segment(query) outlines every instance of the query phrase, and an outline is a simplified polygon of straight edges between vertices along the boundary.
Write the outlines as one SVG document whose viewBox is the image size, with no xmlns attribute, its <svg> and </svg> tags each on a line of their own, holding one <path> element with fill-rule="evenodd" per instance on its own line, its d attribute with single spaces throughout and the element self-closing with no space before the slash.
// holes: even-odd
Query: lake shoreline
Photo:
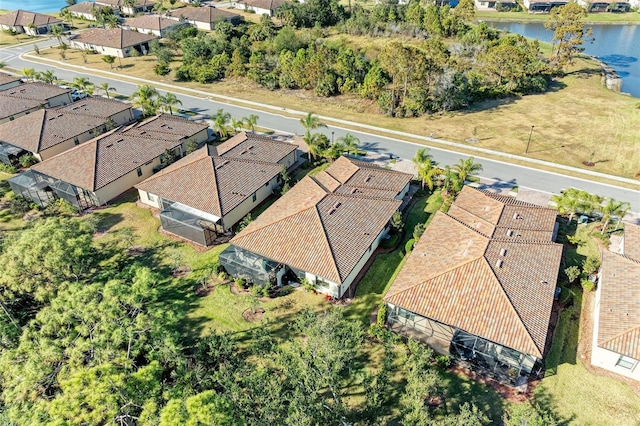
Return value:
<svg viewBox="0 0 640 426">
<path fill-rule="evenodd" d="M 516 23 L 520 24 L 539 23 L 543 23 L 546 21 L 538 19 L 514 18 L 493 18 L 495 17 L 488 18 L 484 17 L 481 19 L 476 19 L 476 23 L 481 23 L 486 21 L 497 22 Z M 610 25 L 615 26 L 620 25 L 639 26 L 640 22 L 634 21 L 618 21 L 614 22 L 608 21 L 595 21 L 587 20 L 583 22 L 588 25 Z"/>
</svg>

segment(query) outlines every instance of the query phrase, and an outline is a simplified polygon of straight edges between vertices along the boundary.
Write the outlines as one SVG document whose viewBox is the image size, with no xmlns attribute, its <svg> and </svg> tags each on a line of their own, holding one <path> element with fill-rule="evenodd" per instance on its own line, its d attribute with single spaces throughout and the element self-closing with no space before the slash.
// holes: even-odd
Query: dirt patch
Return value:
<svg viewBox="0 0 640 426">
<path fill-rule="evenodd" d="M 242 314 L 243 319 L 244 319 L 249 322 L 255 322 L 259 321 L 263 318 L 265 311 L 264 309 L 257 307 L 253 307 L 255 308 L 249 308 L 245 310 Z"/>
<path fill-rule="evenodd" d="M 249 290 L 247 290 L 239 286 L 234 282 L 230 282 L 230 292 L 235 295 L 246 295 L 250 293 Z"/>
<path fill-rule="evenodd" d="M 141 245 L 135 245 L 126 249 L 126 253 L 128 256 L 132 256 L 134 257 L 142 255 L 146 250 L 146 247 L 145 247 Z"/>
<path fill-rule="evenodd" d="M 191 272 L 191 268 L 188 266 L 180 266 L 180 267 L 173 268 L 171 273 L 173 278 L 183 278 Z"/>
</svg>

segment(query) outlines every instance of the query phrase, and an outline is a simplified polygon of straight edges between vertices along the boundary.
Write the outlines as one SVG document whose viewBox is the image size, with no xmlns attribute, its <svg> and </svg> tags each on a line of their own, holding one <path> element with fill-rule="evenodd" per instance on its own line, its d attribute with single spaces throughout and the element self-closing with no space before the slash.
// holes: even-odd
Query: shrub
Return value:
<svg viewBox="0 0 640 426">
<path fill-rule="evenodd" d="M 9 200 L 8 205 L 9 210 L 12 214 L 17 215 L 23 215 L 31 210 L 31 203 L 23 197 L 18 196 Z"/>
<path fill-rule="evenodd" d="M 376 324 L 382 327 L 384 327 L 386 321 L 387 311 L 387 306 L 385 303 L 381 303 L 379 307 L 376 320 Z"/>
<path fill-rule="evenodd" d="M 581 285 L 583 289 L 585 292 L 589 292 L 593 290 L 595 286 L 595 283 L 589 279 L 583 278 L 581 281 Z"/>
<path fill-rule="evenodd" d="M 418 223 L 414 228 L 413 235 L 413 239 L 417 241 L 418 241 L 424 232 L 426 227 L 426 224 L 424 223 Z"/>
<path fill-rule="evenodd" d="M 239 287 L 244 287 L 244 286 L 246 282 L 243 278 L 237 277 L 235 278 L 234 279 L 234 283 Z"/>
<path fill-rule="evenodd" d="M 436 357 L 436 363 L 439 368 L 443 369 L 443 370 L 448 368 L 451 364 L 451 359 L 450 357 L 445 355 L 441 355 L 441 356 Z"/>
<path fill-rule="evenodd" d="M 154 67 L 154 72 L 156 75 L 163 76 L 169 74 L 171 71 L 171 69 L 167 63 L 162 62 L 157 64 Z"/>
<path fill-rule="evenodd" d="M 580 275 L 580 270 L 578 266 L 573 266 L 566 268 L 564 271 L 569 281 L 569 283 L 573 283 Z"/>
<path fill-rule="evenodd" d="M 598 257 L 592 256 L 588 256 L 583 262 L 583 272 L 588 275 L 590 275 L 597 271 L 600 266 L 600 260 Z"/>
<path fill-rule="evenodd" d="M 57 199 L 46 206 L 45 211 L 48 216 L 49 215 L 56 216 L 60 215 L 67 216 L 75 216 L 78 212 L 77 208 L 67 201 L 63 199 Z"/>
<path fill-rule="evenodd" d="M 32 154 L 25 154 L 19 157 L 19 161 L 20 165 L 24 168 L 27 168 L 37 163 L 38 161 L 36 157 Z"/>
<path fill-rule="evenodd" d="M 411 253 L 412 250 L 415 244 L 415 239 L 411 239 L 409 240 L 408 240 L 405 246 L 405 253 L 407 254 Z"/>
<path fill-rule="evenodd" d="M 306 290 L 304 291 L 311 292 L 315 292 L 316 290 L 316 284 L 313 282 L 312 282 L 305 277 L 305 278 L 302 279 L 300 283 L 302 288 Z"/>
<path fill-rule="evenodd" d="M 8 165 L 3 163 L 0 163 L 0 172 L 6 173 L 9 174 L 15 174 L 16 172 L 16 168 L 13 166 Z"/>
<path fill-rule="evenodd" d="M 398 242 L 399 238 L 399 234 L 395 234 L 391 235 L 388 239 L 383 239 L 381 243 L 381 247 L 387 249 L 395 247 Z"/>
</svg>

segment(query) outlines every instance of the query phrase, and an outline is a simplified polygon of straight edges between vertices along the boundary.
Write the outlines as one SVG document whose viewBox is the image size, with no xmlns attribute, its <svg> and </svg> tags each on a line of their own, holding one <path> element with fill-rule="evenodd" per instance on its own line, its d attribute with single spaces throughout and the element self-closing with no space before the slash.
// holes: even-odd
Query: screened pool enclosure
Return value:
<svg viewBox="0 0 640 426">
<path fill-rule="evenodd" d="M 95 197 L 93 193 L 77 187 L 61 180 L 55 179 L 32 170 L 27 171 L 9 180 L 9 185 L 15 193 L 33 202 L 41 207 L 46 207 L 48 204 L 57 199 L 64 199 L 81 211 L 91 207 L 99 205 L 99 201 Z"/>
</svg>

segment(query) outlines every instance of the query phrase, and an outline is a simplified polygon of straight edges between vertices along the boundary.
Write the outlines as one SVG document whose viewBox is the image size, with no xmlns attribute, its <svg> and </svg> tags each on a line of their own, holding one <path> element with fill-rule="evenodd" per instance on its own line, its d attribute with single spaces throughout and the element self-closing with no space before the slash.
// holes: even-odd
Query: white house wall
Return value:
<svg viewBox="0 0 640 426">
<path fill-rule="evenodd" d="M 69 93 L 64 93 L 59 95 L 58 95 L 49 99 L 47 103 L 49 107 L 54 107 L 62 105 L 67 105 L 72 103 L 72 100 Z"/>
<path fill-rule="evenodd" d="M 280 164 L 284 166 L 288 169 L 296 163 L 297 159 L 297 150 L 295 150 L 289 154 L 278 162 L 278 164 Z"/>
<path fill-rule="evenodd" d="M 39 154 L 34 153 L 34 155 L 42 161 L 50 158 L 63 152 L 67 151 L 75 146 L 76 146 L 75 137 L 70 139 L 69 139 L 55 145 L 38 153 Z M 85 132 L 77 136 L 78 140 L 78 145 L 83 143 L 93 138 L 90 132 Z"/>
<path fill-rule="evenodd" d="M 131 108 L 128 109 L 120 112 L 110 116 L 110 119 L 118 125 L 123 125 L 128 123 L 132 121 L 133 120 L 133 116 Z"/>
<path fill-rule="evenodd" d="M 142 173 L 140 177 L 135 169 L 105 186 L 95 191 L 95 195 L 101 205 L 106 203 L 153 175 L 153 169 L 161 164 L 159 156 L 153 160 L 140 166 Z"/>
<path fill-rule="evenodd" d="M 133 26 L 123 25 L 122 28 L 134 31 L 136 31 L 143 34 L 149 34 L 153 35 L 157 37 L 163 37 L 163 31 L 154 29 L 142 28 Z"/>
<path fill-rule="evenodd" d="M 602 368 L 632 379 L 640 381 L 640 362 L 636 362 L 635 366 L 631 369 L 629 369 L 616 365 L 621 357 L 621 354 L 599 347 L 598 344 L 599 319 L 601 296 L 601 289 L 606 283 L 601 279 L 596 292 L 595 305 L 593 315 L 593 320 L 594 326 L 593 330 L 591 364 L 594 366 Z"/>
<path fill-rule="evenodd" d="M 11 118 L 15 119 L 21 117 L 39 109 L 41 109 L 38 107 L 34 107 L 34 108 L 6 117 L 2 119 L 0 119 L 0 124 L 3 124 L 7 122 L 12 121 Z"/>
<path fill-rule="evenodd" d="M 154 194 L 151 194 L 146 191 L 139 189 L 138 191 L 140 200 L 143 204 L 159 209 L 161 209 L 160 202 L 160 197 Z M 150 195 L 154 196 L 152 201 Z"/>
<path fill-rule="evenodd" d="M 268 182 L 266 186 L 264 185 L 256 191 L 256 202 L 252 201 L 252 194 L 251 194 L 237 206 L 228 213 L 222 218 L 222 224 L 225 231 L 228 231 L 231 227 L 237 223 L 262 202 L 268 198 L 272 194 L 274 189 L 278 186 L 278 175 Z"/>
</svg>

